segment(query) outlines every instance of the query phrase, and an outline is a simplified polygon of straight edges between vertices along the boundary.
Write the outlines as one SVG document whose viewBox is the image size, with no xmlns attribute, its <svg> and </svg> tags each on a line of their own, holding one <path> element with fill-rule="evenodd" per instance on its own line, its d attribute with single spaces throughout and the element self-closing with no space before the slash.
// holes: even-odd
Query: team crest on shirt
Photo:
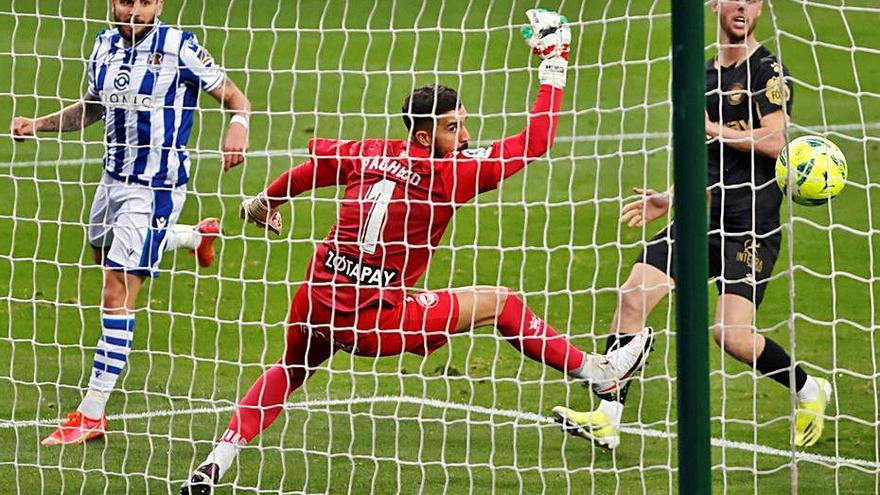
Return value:
<svg viewBox="0 0 880 495">
<path fill-rule="evenodd" d="M 790 99 L 790 90 L 781 77 L 777 75 L 768 80 L 766 86 L 766 97 L 769 102 L 775 105 L 781 106 Z"/>
<path fill-rule="evenodd" d="M 155 72 L 159 72 L 162 67 L 163 53 L 153 53 L 151 58 L 151 62 L 149 67 L 151 71 Z"/>
<path fill-rule="evenodd" d="M 427 292 L 425 293 L 421 293 L 416 296 L 416 301 L 422 306 L 427 309 L 429 309 L 437 305 L 439 301 L 439 297 L 433 293 Z"/>
<path fill-rule="evenodd" d="M 730 88 L 727 97 L 728 103 L 733 106 L 739 105 L 743 101 L 746 92 L 743 85 L 739 82 L 735 82 Z"/>
</svg>

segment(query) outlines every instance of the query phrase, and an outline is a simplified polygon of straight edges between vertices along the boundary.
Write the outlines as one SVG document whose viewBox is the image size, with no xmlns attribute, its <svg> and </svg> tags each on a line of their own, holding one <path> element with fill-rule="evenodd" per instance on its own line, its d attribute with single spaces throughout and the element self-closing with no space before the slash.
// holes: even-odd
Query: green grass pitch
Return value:
<svg viewBox="0 0 880 495">
<path fill-rule="evenodd" d="M 535 2 L 473 0 L 405 2 L 254 0 L 166 0 L 164 20 L 191 27 L 253 101 L 252 152 L 245 166 L 222 175 L 218 158 L 203 154 L 218 150 L 223 118 L 215 102 L 203 96 L 190 148 L 201 150 L 181 222 L 219 215 L 225 234 L 217 265 L 203 271 L 183 252 L 165 258 L 162 275 L 144 289 L 131 365 L 107 412 L 115 417 L 106 440 L 69 448 L 40 448 L 39 441 L 51 428 L 27 422 L 57 418 L 76 406 L 88 377 L 99 324 L 100 269 L 92 265 L 85 238 L 88 209 L 100 172 L 102 126 L 21 144 L 0 136 L 0 485 L 1 493 L 173 493 L 228 422 L 229 409 L 266 366 L 282 354 L 285 312 L 316 241 L 324 236 L 334 219 L 336 191 L 326 189 L 297 199 L 282 211 L 291 227 L 279 240 L 242 226 L 236 211 L 242 195 L 255 193 L 299 156 L 309 137 L 400 137 L 405 129 L 396 112 L 413 86 L 436 81 L 460 88 L 476 139 L 485 142 L 520 129 L 537 87 L 535 64 L 513 28 Z M 240 456 L 218 493 L 658 493 L 676 490 L 675 355 L 669 304 L 663 304 L 649 322 L 662 332 L 644 380 L 633 388 L 624 420 L 630 427 L 661 431 L 659 438 L 629 433 L 611 455 L 534 418 L 558 404 L 590 408 L 590 395 L 555 372 L 523 358 L 487 328 L 459 337 L 426 360 L 413 355 L 373 360 L 338 353 L 291 401 L 335 403 L 291 408 Z M 832 379 L 837 391 L 824 438 L 808 452 L 823 456 L 801 460 L 749 450 L 748 444 L 788 450 L 791 398 L 779 385 L 755 375 L 712 346 L 712 435 L 727 442 L 713 448 L 713 482 L 717 493 L 788 493 L 796 479 L 799 493 L 875 493 L 880 487 L 877 309 L 878 201 L 875 166 L 880 158 L 880 39 L 875 35 L 876 1 L 847 1 L 848 13 L 822 6 L 836 1 L 767 0 L 757 36 L 781 56 L 796 79 L 794 121 L 799 126 L 856 124 L 830 135 L 848 156 L 851 184 L 829 207 L 783 209 L 792 226 L 794 250 L 784 247 L 757 324 L 789 349 L 792 314 L 797 356 L 810 371 Z M 596 0 L 561 4 L 568 19 L 579 19 L 559 134 L 564 137 L 546 158 L 459 212 L 419 287 L 438 288 L 476 284 L 501 284 L 525 293 L 529 304 L 584 349 L 600 348 L 614 310 L 615 288 L 623 282 L 641 243 L 663 225 L 636 230 L 619 227 L 615 217 L 633 185 L 665 188 L 669 179 L 669 2 Z M 0 0 L 0 126 L 16 115 L 46 114 L 75 99 L 84 91 L 84 63 L 97 31 L 106 26 L 107 0 Z M 437 402 L 366 400 L 377 396 L 404 396 Z M 717 38 L 707 7 L 707 41 Z M 859 465 L 829 461 L 833 457 L 862 460 Z"/>
</svg>

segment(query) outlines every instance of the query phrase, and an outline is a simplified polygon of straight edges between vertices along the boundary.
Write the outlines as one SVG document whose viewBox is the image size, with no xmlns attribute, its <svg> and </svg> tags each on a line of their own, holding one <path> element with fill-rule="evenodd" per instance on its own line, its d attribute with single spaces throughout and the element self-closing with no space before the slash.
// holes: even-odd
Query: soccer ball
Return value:
<svg viewBox="0 0 880 495">
<path fill-rule="evenodd" d="M 845 157 L 839 148 L 828 139 L 818 136 L 802 136 L 791 141 L 781 153 L 776 161 L 775 172 L 777 183 L 785 195 L 788 185 L 792 185 L 792 200 L 799 204 L 811 206 L 822 205 L 840 194 L 846 184 L 847 168 Z"/>
</svg>

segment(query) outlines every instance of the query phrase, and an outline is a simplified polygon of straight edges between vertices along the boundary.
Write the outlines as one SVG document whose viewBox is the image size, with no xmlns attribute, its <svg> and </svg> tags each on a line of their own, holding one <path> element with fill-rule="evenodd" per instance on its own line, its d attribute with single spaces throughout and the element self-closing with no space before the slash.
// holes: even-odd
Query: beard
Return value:
<svg viewBox="0 0 880 495">
<path fill-rule="evenodd" d="M 440 159 L 445 158 L 446 154 L 442 154 L 438 151 L 435 151 L 439 148 L 435 144 L 433 147 L 434 152 L 433 153 L 433 157 L 436 159 Z M 469 144 L 465 142 L 453 150 L 453 152 L 461 152 L 468 149 Z"/>
<path fill-rule="evenodd" d="M 731 22 L 722 26 L 722 29 L 727 37 L 730 44 L 743 44 L 748 37 L 752 34 L 755 29 L 757 24 L 754 21 L 746 24 L 746 34 L 742 35 L 739 30 L 734 30 L 727 27 L 733 24 L 733 20 Z"/>
<path fill-rule="evenodd" d="M 134 16 L 128 21 L 121 21 L 114 11 L 113 13 L 113 20 L 115 25 L 124 39 L 133 45 L 143 38 L 146 33 L 148 33 L 156 21 L 156 17 L 154 14 L 153 18 L 145 22 L 133 22 Z"/>
</svg>

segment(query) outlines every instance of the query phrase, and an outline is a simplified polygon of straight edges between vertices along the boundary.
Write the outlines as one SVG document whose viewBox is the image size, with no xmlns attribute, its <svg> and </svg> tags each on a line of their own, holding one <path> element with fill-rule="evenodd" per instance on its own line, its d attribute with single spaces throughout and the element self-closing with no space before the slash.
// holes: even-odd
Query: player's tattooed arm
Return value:
<svg viewBox="0 0 880 495">
<path fill-rule="evenodd" d="M 222 104 L 224 108 L 230 111 L 234 114 L 249 120 L 251 109 L 251 103 L 238 86 L 230 78 L 226 77 L 223 83 L 209 92 L 216 100 Z"/>
<path fill-rule="evenodd" d="M 66 107 L 59 111 L 43 117 L 33 119 L 24 117 L 14 117 L 12 125 L 12 134 L 14 139 L 20 141 L 29 136 L 33 136 L 37 132 L 45 131 L 50 132 L 63 132 L 80 130 L 100 120 L 103 114 L 103 106 L 97 96 L 86 95 L 82 100 Z"/>
<path fill-rule="evenodd" d="M 232 80 L 227 77 L 222 84 L 209 93 L 222 104 L 224 108 L 231 111 L 233 115 L 224 140 L 223 149 L 223 162 L 224 172 L 244 161 L 244 154 L 248 147 L 248 130 L 251 105 L 248 99 Z"/>
</svg>

